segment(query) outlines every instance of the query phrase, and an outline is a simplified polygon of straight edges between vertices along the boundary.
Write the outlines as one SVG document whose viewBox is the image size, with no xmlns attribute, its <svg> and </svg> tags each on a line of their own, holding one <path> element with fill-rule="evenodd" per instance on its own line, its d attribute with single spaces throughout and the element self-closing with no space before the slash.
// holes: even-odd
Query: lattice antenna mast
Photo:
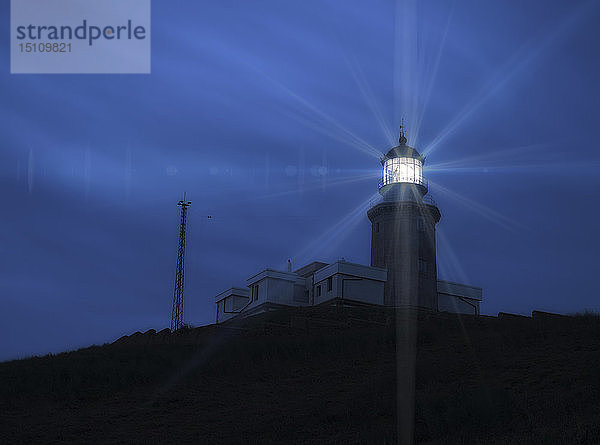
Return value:
<svg viewBox="0 0 600 445">
<path fill-rule="evenodd" d="M 184 294 L 184 265 L 185 249 L 186 227 L 187 210 L 191 203 L 191 202 L 186 201 L 186 195 L 184 192 L 184 199 L 179 201 L 178 204 L 181 208 L 180 230 L 177 262 L 177 266 L 171 321 L 171 331 L 175 331 L 179 329 L 183 326 Z"/>
</svg>

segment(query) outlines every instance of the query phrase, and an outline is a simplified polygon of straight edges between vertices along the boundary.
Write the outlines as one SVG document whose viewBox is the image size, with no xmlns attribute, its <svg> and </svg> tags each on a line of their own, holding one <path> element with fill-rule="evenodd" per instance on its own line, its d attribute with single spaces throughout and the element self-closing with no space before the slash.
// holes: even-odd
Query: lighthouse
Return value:
<svg viewBox="0 0 600 445">
<path fill-rule="evenodd" d="M 244 317 L 289 307 L 331 305 L 338 307 L 353 306 L 384 306 L 475 315 L 479 315 L 483 292 L 480 287 L 438 279 L 436 257 L 436 226 L 441 217 L 439 209 L 428 193 L 428 182 L 423 176 L 424 157 L 415 148 L 408 146 L 404 130 L 401 125 L 399 144 L 391 149 L 381 158 L 382 174 L 378 189 L 381 196 L 366 213 L 371 222 L 371 266 L 349 262 L 342 259 L 329 264 L 316 260 L 293 271 L 292 262 L 288 258 L 287 271 L 267 268 L 249 277 L 245 286 L 232 287 L 215 296 L 217 323 L 222 323 L 236 317 Z"/>
<path fill-rule="evenodd" d="M 379 185 L 380 201 L 371 207 L 366 214 L 372 223 L 371 238 L 371 266 L 387 269 L 387 279 L 384 289 L 384 304 L 388 306 L 409 307 L 438 310 L 436 248 L 436 226 L 441 216 L 439 209 L 428 194 L 428 182 L 423 176 L 423 166 L 426 159 L 415 149 L 407 145 L 407 140 L 402 125 L 398 145 L 392 148 L 381 159 L 383 170 Z"/>
</svg>

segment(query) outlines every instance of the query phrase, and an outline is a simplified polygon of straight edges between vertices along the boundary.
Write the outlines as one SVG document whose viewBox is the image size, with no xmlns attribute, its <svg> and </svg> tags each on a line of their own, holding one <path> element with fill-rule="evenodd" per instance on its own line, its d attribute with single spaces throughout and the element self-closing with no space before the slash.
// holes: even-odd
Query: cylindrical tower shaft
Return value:
<svg viewBox="0 0 600 445">
<path fill-rule="evenodd" d="M 437 310 L 437 282 L 436 239 L 435 228 L 441 217 L 439 210 L 432 200 L 425 196 L 428 191 L 428 185 L 422 174 L 424 159 L 416 150 L 406 144 L 407 141 L 402 131 L 399 141 L 399 145 L 393 148 L 382 158 L 383 174 L 378 190 L 384 199 L 368 210 L 367 214 L 372 224 L 371 255 L 371 265 L 387 269 L 388 275 L 384 290 L 384 303 L 389 306 L 404 307 L 416 307 Z"/>
<path fill-rule="evenodd" d="M 435 226 L 440 219 L 440 212 L 434 205 L 412 201 L 384 201 L 368 210 L 368 216 L 372 224 L 371 255 L 371 265 L 387 269 L 388 277 L 384 289 L 384 304 L 390 306 L 412 306 L 437 310 L 437 278 Z"/>
</svg>

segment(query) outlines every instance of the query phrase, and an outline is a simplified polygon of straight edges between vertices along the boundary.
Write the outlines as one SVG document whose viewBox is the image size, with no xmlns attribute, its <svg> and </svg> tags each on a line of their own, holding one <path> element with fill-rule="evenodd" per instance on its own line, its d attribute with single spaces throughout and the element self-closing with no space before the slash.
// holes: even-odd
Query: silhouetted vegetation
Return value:
<svg viewBox="0 0 600 445">
<path fill-rule="evenodd" d="M 176 333 L 150 331 L 125 337 L 112 344 L 0 364 L 0 406 L 2 417 L 0 436 L 7 442 L 192 442 L 243 443 L 247 442 L 396 443 L 399 436 L 397 431 L 398 397 L 409 397 L 405 386 L 397 382 L 398 369 L 415 357 L 414 437 L 417 442 L 444 443 L 600 443 L 600 317 L 590 312 L 562 318 L 538 312 L 531 318 L 502 318 L 403 313 L 382 309 L 352 308 L 298 308 L 266 314 L 217 327 L 186 328 Z"/>
</svg>

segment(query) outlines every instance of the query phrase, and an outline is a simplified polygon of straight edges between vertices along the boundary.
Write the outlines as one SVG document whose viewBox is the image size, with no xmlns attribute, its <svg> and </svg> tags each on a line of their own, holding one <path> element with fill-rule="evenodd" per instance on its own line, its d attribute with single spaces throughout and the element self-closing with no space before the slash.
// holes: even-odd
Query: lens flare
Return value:
<svg viewBox="0 0 600 445">
<path fill-rule="evenodd" d="M 544 29 L 553 29 L 554 31 L 544 36 L 534 39 L 522 46 L 484 86 L 468 104 L 464 106 L 444 128 L 423 150 L 423 155 L 428 156 L 449 136 L 457 130 L 491 97 L 502 89 L 505 85 L 533 63 L 541 58 L 548 49 L 556 44 L 558 40 L 564 38 L 579 24 L 591 7 L 593 2 L 588 2 L 581 5 L 561 22 L 555 26 L 549 26 Z"/>
</svg>

